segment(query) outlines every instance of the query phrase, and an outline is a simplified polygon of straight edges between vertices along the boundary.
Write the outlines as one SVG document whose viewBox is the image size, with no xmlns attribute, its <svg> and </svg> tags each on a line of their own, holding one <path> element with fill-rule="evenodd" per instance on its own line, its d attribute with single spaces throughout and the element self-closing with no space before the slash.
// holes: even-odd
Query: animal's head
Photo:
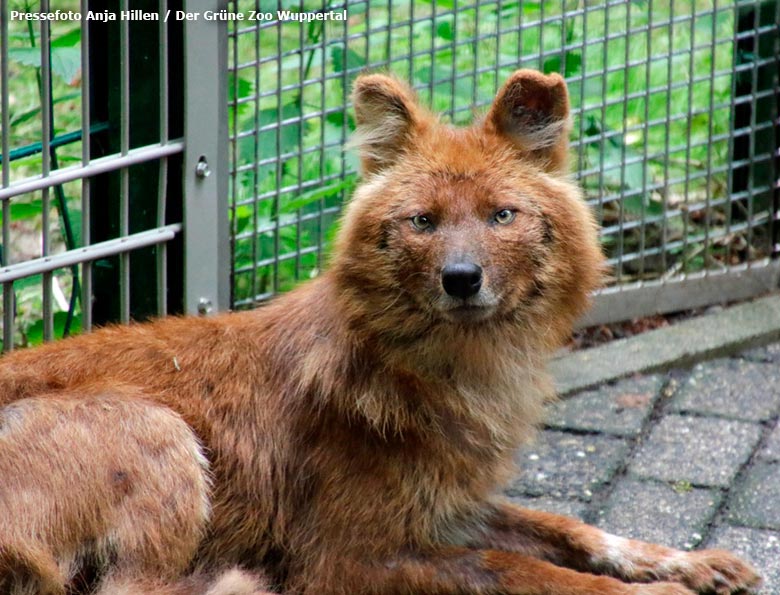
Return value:
<svg viewBox="0 0 780 595">
<path fill-rule="evenodd" d="M 568 177 L 569 99 L 562 77 L 520 69 L 502 86 L 485 118 L 465 129 L 442 124 L 417 103 L 413 90 L 394 78 L 378 74 L 360 76 L 355 83 L 353 97 L 358 126 L 353 142 L 360 154 L 364 181 L 347 208 L 334 257 L 334 270 L 344 292 L 351 293 L 365 315 L 374 317 L 374 325 L 399 334 L 423 333 L 432 325 L 459 325 L 464 328 L 494 323 L 538 321 L 550 329 L 553 344 L 569 331 L 572 320 L 586 308 L 588 292 L 599 283 L 602 261 L 594 224 L 577 188 Z"/>
</svg>

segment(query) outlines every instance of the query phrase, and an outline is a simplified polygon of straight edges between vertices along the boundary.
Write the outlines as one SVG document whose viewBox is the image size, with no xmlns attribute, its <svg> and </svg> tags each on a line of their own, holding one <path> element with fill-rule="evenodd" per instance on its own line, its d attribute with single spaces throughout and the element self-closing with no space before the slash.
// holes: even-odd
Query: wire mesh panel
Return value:
<svg viewBox="0 0 780 595">
<path fill-rule="evenodd" d="M 168 196 L 180 197 L 180 167 L 177 160 L 183 149 L 180 118 L 171 110 L 170 29 L 163 19 L 168 2 L 89 2 L 85 0 L 58 0 L 55 7 L 45 0 L 37 4 L 0 0 L 2 51 L 0 68 L 2 107 L 2 240 L 0 256 L 0 284 L 2 288 L 2 349 L 32 344 L 89 329 L 95 324 L 165 313 L 177 297 L 168 293 L 166 245 L 181 231 L 181 205 L 168 201 Z"/>
<path fill-rule="evenodd" d="M 777 284 L 777 267 L 767 259 L 777 253 L 777 146 L 776 142 L 779 2 L 690 1 L 532 2 L 401 2 L 397 1 L 335 2 L 232 0 L 229 10 L 244 16 L 229 23 L 231 170 L 234 306 L 250 305 L 320 271 L 341 203 L 356 184 L 356 157 L 341 150 L 355 124 L 347 102 L 353 78 L 365 69 L 386 69 L 412 82 L 423 101 L 455 123 L 469 123 L 491 101 L 499 85 L 516 68 L 527 67 L 563 73 L 569 84 L 574 114 L 574 168 L 601 225 L 602 242 L 612 268 L 612 287 L 601 292 L 605 295 L 630 289 L 684 288 L 665 301 L 657 294 L 641 308 L 615 308 L 612 300 L 596 320 L 674 309 L 719 299 L 718 289 L 708 297 L 682 282 L 757 269 L 772 272 L 758 285 Z"/>
</svg>

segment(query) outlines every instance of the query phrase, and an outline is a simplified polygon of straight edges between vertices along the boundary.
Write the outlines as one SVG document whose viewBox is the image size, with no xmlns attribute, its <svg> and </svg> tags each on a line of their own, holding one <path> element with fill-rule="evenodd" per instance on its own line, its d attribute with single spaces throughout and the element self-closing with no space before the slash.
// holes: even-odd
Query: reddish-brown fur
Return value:
<svg viewBox="0 0 780 595">
<path fill-rule="evenodd" d="M 347 207 L 330 269 L 317 279 L 255 311 L 204 318 L 171 318 L 147 324 L 103 329 L 92 334 L 5 356 L 0 362 L 0 546 L 0 584 L 60 594 L 87 556 L 106 564 L 102 593 L 256 593 L 264 589 L 262 580 L 243 575 L 223 590 L 204 574 L 185 576 L 185 568 L 217 569 L 235 565 L 268 572 L 276 592 L 310 594 L 690 595 L 692 589 L 729 593 L 758 584 L 750 567 L 723 551 L 687 553 L 612 537 L 571 519 L 514 508 L 498 498 L 501 485 L 513 471 L 512 452 L 531 436 L 551 391 L 544 369 L 545 357 L 565 340 L 601 276 L 602 261 L 591 216 L 567 174 L 568 95 L 561 77 L 518 70 L 504 86 L 484 120 L 465 130 L 443 125 L 420 107 L 407 86 L 383 74 L 359 77 L 353 93 L 359 127 L 356 140 L 366 178 Z M 453 297 L 442 289 L 443 268 L 465 262 L 480 264 L 483 284 L 474 297 Z M 144 528 L 135 522 L 134 498 L 143 498 Z M 210 515 L 198 505 L 210 480 Z M 199 461 L 201 451 L 208 460 L 208 474 Z"/>
</svg>

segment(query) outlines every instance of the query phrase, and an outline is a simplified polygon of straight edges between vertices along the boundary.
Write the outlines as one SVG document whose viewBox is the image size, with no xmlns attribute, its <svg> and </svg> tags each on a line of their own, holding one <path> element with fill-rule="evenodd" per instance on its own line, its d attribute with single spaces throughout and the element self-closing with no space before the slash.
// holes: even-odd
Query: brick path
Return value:
<svg viewBox="0 0 780 595">
<path fill-rule="evenodd" d="M 521 473 L 506 491 L 509 497 L 521 505 L 574 516 L 621 535 L 683 548 L 723 547 L 740 554 L 754 563 L 765 579 L 762 595 L 780 594 L 780 360 L 780 342 L 767 347 L 745 352 L 736 357 L 716 360 L 666 374 L 638 376 L 566 397 L 548 411 L 548 424 L 535 442 L 517 455 Z"/>
</svg>

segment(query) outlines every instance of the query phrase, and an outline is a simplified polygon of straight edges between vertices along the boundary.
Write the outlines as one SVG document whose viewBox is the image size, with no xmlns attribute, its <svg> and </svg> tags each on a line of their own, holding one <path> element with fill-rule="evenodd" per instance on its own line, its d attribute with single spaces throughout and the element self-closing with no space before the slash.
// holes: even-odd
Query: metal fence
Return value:
<svg viewBox="0 0 780 595">
<path fill-rule="evenodd" d="M 282 18 L 259 1 L 232 0 L 230 10 L 248 15 L 251 10 L 267 13 L 259 21 L 230 23 L 231 185 L 234 305 L 251 305 L 319 271 L 340 204 L 356 183 L 355 159 L 341 150 L 354 125 L 347 101 L 351 82 L 363 69 L 387 69 L 412 82 L 423 100 L 458 124 L 472 121 L 474 111 L 486 107 L 504 78 L 519 66 L 563 73 L 569 83 L 576 125 L 573 136 L 576 172 L 602 227 L 601 237 L 613 272 L 612 286 L 599 292 L 589 323 L 603 322 L 751 296 L 778 285 L 777 246 L 777 125 L 780 3 L 763 1 L 462 2 L 282 2 L 283 8 L 297 13 L 320 11 L 346 14 L 346 20 L 299 22 Z"/>
<path fill-rule="evenodd" d="M 780 69 L 780 4 L 777 0 L 565 1 L 439 2 L 266 0 L 103 0 L 58 0 L 56 8 L 43 0 L 35 11 L 74 10 L 83 19 L 27 22 L 10 16 L 15 0 L 1 0 L 2 247 L 0 265 L 4 349 L 49 339 L 107 322 L 181 311 L 195 312 L 248 307 L 321 271 L 342 203 L 357 183 L 356 158 L 342 149 L 355 124 L 347 101 L 352 80 L 365 69 L 387 69 L 412 82 L 424 102 L 456 123 L 466 123 L 489 104 L 500 83 L 519 66 L 562 72 L 569 83 L 574 113 L 574 168 L 602 227 L 602 240 L 613 269 L 613 283 L 599 293 L 589 323 L 604 322 L 747 297 L 778 286 L 778 73 Z M 160 19 L 84 20 L 87 11 L 108 15 L 131 11 Z M 302 16 L 328 12 L 329 20 L 304 20 Z M 205 19 L 206 11 L 232 20 Z"/>
<path fill-rule="evenodd" d="M 23 3 L 0 0 L 2 131 L 2 242 L 0 246 L 0 284 L 2 288 L 2 349 L 58 338 L 110 322 L 145 318 L 185 310 L 192 312 L 228 307 L 227 166 L 225 155 L 227 107 L 218 82 L 224 90 L 226 44 L 225 29 L 181 21 L 164 17 L 184 8 L 182 2 L 142 0 L 58 0 L 55 7 L 45 0 L 29 11 Z M 217 8 L 217 2 L 190 2 L 186 10 L 194 12 Z M 215 67 L 222 56 L 223 72 L 202 68 L 198 58 L 205 53 Z M 43 13 L 58 16 L 52 20 L 35 18 Z"/>
</svg>

